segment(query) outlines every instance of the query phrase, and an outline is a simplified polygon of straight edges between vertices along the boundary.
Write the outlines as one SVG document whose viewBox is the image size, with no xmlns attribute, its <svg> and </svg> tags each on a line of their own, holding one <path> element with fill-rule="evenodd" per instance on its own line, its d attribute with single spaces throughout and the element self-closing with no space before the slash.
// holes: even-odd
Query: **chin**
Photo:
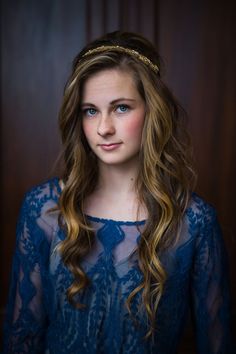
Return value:
<svg viewBox="0 0 236 354">
<path fill-rule="evenodd" d="M 136 155 L 134 159 L 134 157 L 126 158 L 116 158 L 112 157 L 108 158 L 99 158 L 98 156 L 98 161 L 105 165 L 115 166 L 119 166 L 125 165 L 123 166 L 130 164 L 137 163 L 137 157 Z"/>
</svg>

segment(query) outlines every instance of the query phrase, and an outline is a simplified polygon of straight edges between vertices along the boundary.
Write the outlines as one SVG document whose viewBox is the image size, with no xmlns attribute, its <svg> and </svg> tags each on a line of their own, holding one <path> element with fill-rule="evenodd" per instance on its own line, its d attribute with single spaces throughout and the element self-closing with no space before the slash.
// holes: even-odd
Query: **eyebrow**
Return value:
<svg viewBox="0 0 236 354">
<path fill-rule="evenodd" d="M 121 101 L 127 101 L 134 102 L 137 100 L 133 99 L 127 98 L 122 97 L 117 99 L 111 101 L 111 102 L 108 104 L 113 105 Z M 86 102 L 85 102 L 81 104 L 81 107 L 85 106 L 89 106 L 93 107 L 97 106 L 92 103 Z"/>
</svg>

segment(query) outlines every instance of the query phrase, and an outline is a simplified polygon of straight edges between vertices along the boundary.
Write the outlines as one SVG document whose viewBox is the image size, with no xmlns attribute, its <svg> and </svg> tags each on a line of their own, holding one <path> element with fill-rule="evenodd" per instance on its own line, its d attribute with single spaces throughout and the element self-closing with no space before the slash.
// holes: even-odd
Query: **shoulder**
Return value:
<svg viewBox="0 0 236 354">
<path fill-rule="evenodd" d="M 50 201 L 54 204 L 57 204 L 60 196 L 61 190 L 60 191 L 59 178 L 55 177 L 35 186 L 34 186 L 26 192 L 24 198 L 24 202 L 33 208 L 37 208 L 44 205 L 46 203 Z"/>
<path fill-rule="evenodd" d="M 195 236 L 196 246 L 200 246 L 204 245 L 204 247 L 209 247 L 213 248 L 213 244 L 222 243 L 223 238 L 221 229 L 220 225 L 218 221 L 216 209 L 214 207 L 199 196 L 193 192 L 189 205 L 188 209 L 186 210 L 186 214 L 188 222 L 190 235 Z"/>
<path fill-rule="evenodd" d="M 57 219 L 55 211 L 50 213 L 49 212 L 58 205 L 58 201 L 61 193 L 59 182 L 59 178 L 55 177 L 33 187 L 25 193 L 20 213 L 20 218 L 22 221 L 26 219 L 35 219 L 39 220 L 40 219 L 50 224 L 55 222 Z"/>
<path fill-rule="evenodd" d="M 187 217 L 193 221 L 199 225 L 197 226 L 201 226 L 214 222 L 216 222 L 217 217 L 215 208 L 198 195 L 196 193 L 192 193 L 192 195 L 187 209 L 186 212 Z"/>
<path fill-rule="evenodd" d="M 56 206 L 57 206 L 60 193 L 59 178 L 53 178 L 41 184 L 34 186 L 27 192 L 25 194 L 17 221 L 16 232 L 16 242 L 17 256 L 22 262 L 26 262 L 34 266 L 39 260 L 45 262 L 47 261 L 50 249 L 58 228 L 58 218 L 59 212 Z"/>
</svg>

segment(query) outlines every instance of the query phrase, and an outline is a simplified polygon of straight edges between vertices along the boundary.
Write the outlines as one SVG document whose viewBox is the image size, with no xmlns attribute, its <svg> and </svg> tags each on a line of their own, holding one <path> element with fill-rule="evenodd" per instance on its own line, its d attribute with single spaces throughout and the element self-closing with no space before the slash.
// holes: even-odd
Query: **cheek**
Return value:
<svg viewBox="0 0 236 354">
<path fill-rule="evenodd" d="M 135 138 L 140 141 L 142 133 L 144 124 L 144 115 L 142 115 L 138 117 L 135 117 L 135 119 L 132 119 L 128 122 L 127 123 L 125 129 L 127 135 L 131 138 Z"/>
<path fill-rule="evenodd" d="M 88 141 L 90 140 L 93 134 L 92 130 L 92 126 L 90 125 L 88 121 L 83 121 L 82 124 L 82 128 L 85 136 Z"/>
</svg>

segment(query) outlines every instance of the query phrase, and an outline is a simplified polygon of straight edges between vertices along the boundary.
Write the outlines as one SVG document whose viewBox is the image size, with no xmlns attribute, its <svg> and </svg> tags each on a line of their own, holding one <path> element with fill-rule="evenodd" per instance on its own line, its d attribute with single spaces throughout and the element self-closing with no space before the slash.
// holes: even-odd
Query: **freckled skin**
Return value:
<svg viewBox="0 0 236 354">
<path fill-rule="evenodd" d="M 83 113 L 83 129 L 89 145 L 92 150 L 98 158 L 99 164 L 114 165 L 123 165 L 138 163 L 138 154 L 140 149 L 141 139 L 145 116 L 145 103 L 139 94 L 131 74 L 116 69 L 104 70 L 90 77 L 84 84 L 83 95 L 81 104 Z"/>
</svg>

